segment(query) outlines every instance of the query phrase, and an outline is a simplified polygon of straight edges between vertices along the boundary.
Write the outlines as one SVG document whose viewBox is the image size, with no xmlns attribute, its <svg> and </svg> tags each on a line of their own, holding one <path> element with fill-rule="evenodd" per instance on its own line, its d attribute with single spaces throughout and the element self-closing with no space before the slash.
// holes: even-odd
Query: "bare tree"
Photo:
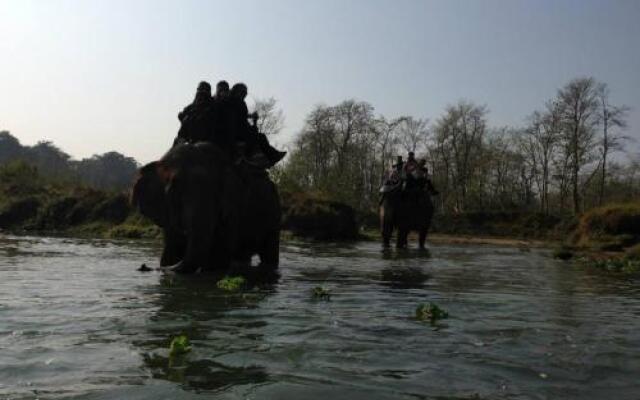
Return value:
<svg viewBox="0 0 640 400">
<path fill-rule="evenodd" d="M 280 132 L 284 126 L 284 115 L 282 110 L 277 107 L 277 101 L 272 97 L 265 99 L 256 99 L 255 101 L 254 110 L 258 115 L 257 125 L 259 132 L 269 135 L 274 135 Z"/>
<path fill-rule="evenodd" d="M 540 203 L 540 210 L 545 213 L 549 213 L 549 189 L 551 174 L 551 164 L 553 155 L 556 149 L 560 133 L 560 115 L 557 103 L 549 102 L 544 112 L 535 111 L 528 119 L 530 124 L 523 130 L 524 136 L 520 144 L 521 149 L 525 155 L 525 159 L 534 173 L 536 182 L 538 188 Z"/>
<path fill-rule="evenodd" d="M 602 136 L 600 145 L 601 161 L 601 172 L 599 186 L 599 195 L 598 204 L 602 205 L 604 200 L 608 155 L 613 152 L 622 150 L 623 143 L 631 138 L 616 132 L 609 132 L 613 128 L 618 128 L 623 129 L 627 127 L 626 117 L 630 108 L 626 106 L 614 106 L 609 103 L 609 98 L 610 92 L 606 83 L 602 83 L 598 89 L 598 96 L 600 104 L 600 121 L 602 125 Z"/>
<path fill-rule="evenodd" d="M 447 107 L 445 115 L 438 119 L 435 126 L 436 143 L 440 143 L 441 152 L 452 152 L 444 157 L 451 161 L 450 169 L 455 197 L 455 207 L 459 212 L 466 208 L 470 186 L 476 165 L 481 158 L 483 141 L 486 130 L 486 118 L 487 110 L 485 106 L 481 106 L 465 101 L 461 101 L 454 106 Z"/>
<path fill-rule="evenodd" d="M 426 143 L 429 132 L 427 128 L 428 119 L 415 119 L 412 117 L 408 116 L 406 117 L 401 117 L 398 129 L 398 135 L 399 141 L 403 148 L 407 153 L 412 152 L 416 153 L 419 149 L 418 147 Z"/>
<path fill-rule="evenodd" d="M 378 175 L 381 181 L 382 180 L 387 168 L 387 162 L 394 156 L 398 140 L 398 127 L 405 117 L 401 117 L 389 120 L 383 116 L 381 116 L 375 120 L 372 129 L 375 131 L 377 139 L 377 146 L 379 150 L 379 168 Z"/>
<path fill-rule="evenodd" d="M 594 160 L 595 138 L 595 128 L 598 123 L 598 84 L 594 78 L 579 78 L 571 81 L 557 92 L 557 101 L 561 111 L 562 128 L 562 139 L 564 143 L 565 155 L 569 163 L 570 173 L 570 180 L 572 191 L 574 215 L 581 212 L 580 174 L 583 168 Z"/>
</svg>

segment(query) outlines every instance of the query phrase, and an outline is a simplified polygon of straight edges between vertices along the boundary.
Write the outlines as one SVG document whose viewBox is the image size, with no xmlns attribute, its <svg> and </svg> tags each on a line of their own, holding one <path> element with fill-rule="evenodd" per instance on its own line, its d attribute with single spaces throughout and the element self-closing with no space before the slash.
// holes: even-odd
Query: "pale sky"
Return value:
<svg viewBox="0 0 640 400">
<path fill-rule="evenodd" d="M 639 138 L 640 122 L 640 1 L 584 0 L 469 0 L 465 1 L 353 0 L 317 1 L 283 0 L 228 1 L 58 0 L 0 0 L 0 130 L 9 130 L 25 144 L 34 144 L 39 140 L 50 140 L 77 159 L 114 150 L 146 162 L 159 158 L 169 146 L 178 129 L 177 112 L 191 101 L 199 80 L 245 82 L 252 98 L 275 97 L 286 115 L 286 127 L 277 142 L 284 145 L 301 129 L 306 114 L 318 103 L 334 104 L 349 98 L 368 101 L 386 117 L 408 115 L 435 120 L 447 105 L 464 98 L 488 106 L 490 123 L 494 126 L 523 124 L 525 117 L 555 95 L 557 89 L 574 77 L 591 76 L 610 85 L 613 103 L 631 106 L 629 135 Z"/>
</svg>

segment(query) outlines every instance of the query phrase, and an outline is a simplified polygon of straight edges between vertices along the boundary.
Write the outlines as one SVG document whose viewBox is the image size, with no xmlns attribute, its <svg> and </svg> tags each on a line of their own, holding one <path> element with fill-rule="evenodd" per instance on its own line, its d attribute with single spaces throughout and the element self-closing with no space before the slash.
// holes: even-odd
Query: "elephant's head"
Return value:
<svg viewBox="0 0 640 400">
<path fill-rule="evenodd" d="M 166 193 L 166 189 L 171 180 L 171 174 L 162 166 L 161 162 L 156 161 L 148 164 L 139 169 L 137 180 L 134 185 L 131 195 L 131 204 L 143 215 L 151 219 L 153 222 L 162 227 L 167 226 L 168 219 L 168 214 L 166 208 L 167 204 Z"/>
</svg>

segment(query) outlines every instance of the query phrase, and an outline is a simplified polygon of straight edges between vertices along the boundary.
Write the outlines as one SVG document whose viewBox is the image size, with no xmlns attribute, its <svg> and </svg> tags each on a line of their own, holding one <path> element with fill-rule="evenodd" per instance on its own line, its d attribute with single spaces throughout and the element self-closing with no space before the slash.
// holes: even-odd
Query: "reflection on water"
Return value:
<svg viewBox="0 0 640 400">
<path fill-rule="evenodd" d="M 156 243 L 0 236 L 0 399 L 54 398 L 95 399 L 298 398 L 364 399 L 479 398 L 637 398 L 640 391 L 640 282 L 595 274 L 552 259 L 544 251 L 485 246 L 433 246 L 430 251 L 381 251 L 377 244 L 314 244 L 291 242 L 283 246 L 280 279 L 252 279 L 241 293 L 224 293 L 215 287 L 217 276 L 202 275 L 187 277 L 135 271 L 142 262 L 152 265 L 160 253 Z M 411 318 L 417 303 L 434 301 L 448 311 L 451 317 L 436 327 Z M 170 341 L 180 334 L 191 340 L 192 350 L 185 355 L 169 356 Z M 316 285 L 331 289 L 331 301 L 319 301 L 310 294 Z"/>
<path fill-rule="evenodd" d="M 250 384 L 259 384 L 267 381 L 266 368 L 259 366 L 230 366 L 215 360 L 220 355 L 227 354 L 233 341 L 237 347 L 239 339 L 245 337 L 252 343 L 260 340 L 262 335 L 260 331 L 267 325 L 266 321 L 260 321 L 228 323 L 224 319 L 225 314 L 233 310 L 244 310 L 258 307 L 259 302 L 274 292 L 272 288 L 273 282 L 261 286 L 261 282 L 254 282 L 241 294 L 228 294 L 212 289 L 219 277 L 202 275 L 195 279 L 190 277 L 162 275 L 155 291 L 159 294 L 152 300 L 156 307 L 140 340 L 134 340 L 132 344 L 138 348 L 143 357 L 144 368 L 150 372 L 153 378 L 166 380 L 177 383 L 186 389 L 214 391 L 235 385 Z M 168 351 L 172 337 L 185 334 L 199 351 L 186 355 L 170 356 Z M 220 337 L 220 331 L 224 331 L 224 337 Z"/>
</svg>

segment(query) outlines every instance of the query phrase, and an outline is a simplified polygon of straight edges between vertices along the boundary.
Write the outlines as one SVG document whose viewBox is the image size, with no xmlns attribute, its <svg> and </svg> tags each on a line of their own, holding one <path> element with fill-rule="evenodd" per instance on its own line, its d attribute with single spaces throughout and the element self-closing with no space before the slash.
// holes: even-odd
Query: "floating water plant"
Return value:
<svg viewBox="0 0 640 400">
<path fill-rule="evenodd" d="M 225 277 L 216 283 L 218 288 L 223 290 L 232 292 L 233 291 L 237 291 L 241 289 L 245 285 L 246 281 L 242 276 L 237 276 L 233 277 Z"/>
<path fill-rule="evenodd" d="M 330 300 L 331 292 L 330 294 L 330 289 L 320 286 L 318 286 L 313 289 L 312 293 L 314 298 L 322 300 Z"/>
<path fill-rule="evenodd" d="M 440 319 L 448 318 L 448 313 L 440 308 L 439 306 L 430 302 L 426 304 L 423 303 L 417 306 L 415 313 L 416 319 L 423 321 L 427 321 L 434 322 Z"/>
<path fill-rule="evenodd" d="M 186 335 L 181 335 L 176 337 L 171 341 L 169 355 L 171 356 L 175 356 L 187 353 L 191 351 L 191 347 L 189 339 Z"/>
</svg>

